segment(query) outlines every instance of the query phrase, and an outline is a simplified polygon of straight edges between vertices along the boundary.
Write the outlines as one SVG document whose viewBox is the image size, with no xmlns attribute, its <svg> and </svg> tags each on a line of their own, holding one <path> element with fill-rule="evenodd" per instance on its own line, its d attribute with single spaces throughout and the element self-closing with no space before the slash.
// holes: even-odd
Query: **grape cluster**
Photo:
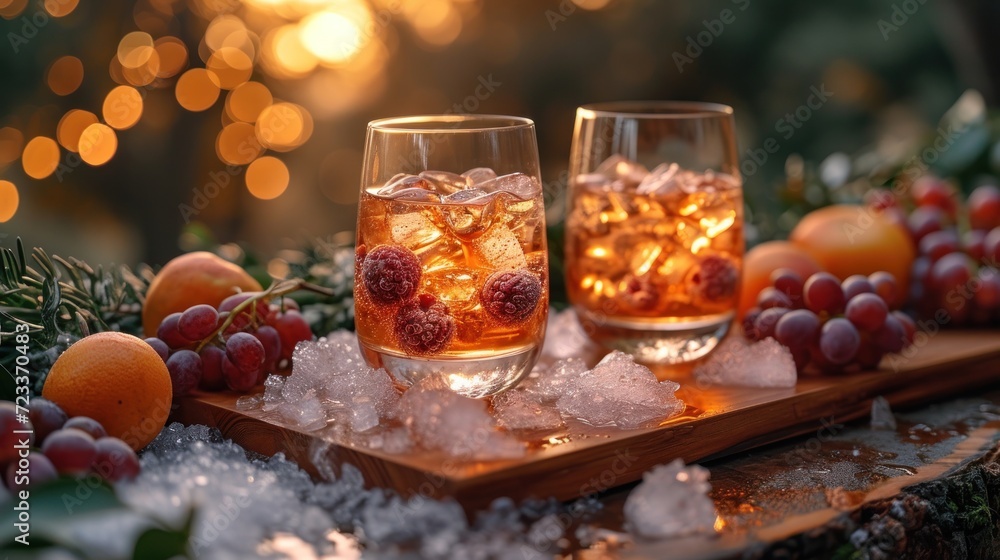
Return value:
<svg viewBox="0 0 1000 560">
<path fill-rule="evenodd" d="M 950 326 L 996 324 L 1000 318 L 1000 195 L 1000 189 L 991 185 L 980 186 L 971 193 L 967 201 L 965 217 L 968 227 L 961 234 L 958 195 L 946 182 L 915 182 L 913 197 L 916 207 L 909 216 L 908 225 L 918 253 L 913 265 L 909 297 L 918 317 Z"/>
<path fill-rule="evenodd" d="M 890 302 L 894 301 L 898 288 L 895 278 L 890 274 L 880 271 L 868 276 L 855 275 L 841 281 L 829 273 L 819 272 L 805 280 L 793 271 L 779 268 L 771 275 L 771 285 L 760 292 L 755 306 L 743 318 L 743 331 L 748 340 L 759 341 L 771 336 L 791 352 L 798 370 L 803 371 L 811 365 L 822 372 L 834 373 L 858 367 L 865 369 L 876 368 L 884 355 L 898 352 L 912 342 L 917 327 L 907 315 L 890 309 Z"/>
<path fill-rule="evenodd" d="M 0 468 L 7 491 L 16 492 L 28 485 L 40 484 L 55 479 L 61 475 L 81 477 L 93 474 L 109 482 L 135 478 L 140 473 L 140 463 L 134 451 L 122 440 L 108 435 L 101 424 L 88 417 L 69 417 L 57 404 L 42 398 L 33 398 L 26 422 L 19 421 L 17 407 L 10 401 L 0 401 Z M 25 436 L 14 430 L 34 431 L 28 439 L 30 450 L 23 454 L 18 446 Z"/>
<path fill-rule="evenodd" d="M 164 361 L 170 374 L 175 397 L 189 394 L 196 389 L 216 391 L 226 388 L 239 392 L 250 391 L 269 375 L 287 367 L 297 343 L 312 340 L 312 332 L 294 300 L 287 298 L 272 303 L 267 292 L 244 292 L 227 297 L 216 307 L 204 304 L 192 306 L 183 312 L 170 314 L 161 322 L 156 337 L 145 339 Z"/>
</svg>

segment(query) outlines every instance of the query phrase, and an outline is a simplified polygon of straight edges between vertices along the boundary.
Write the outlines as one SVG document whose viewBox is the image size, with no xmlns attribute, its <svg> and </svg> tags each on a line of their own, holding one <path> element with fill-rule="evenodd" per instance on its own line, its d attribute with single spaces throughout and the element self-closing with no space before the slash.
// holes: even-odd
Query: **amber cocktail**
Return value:
<svg viewBox="0 0 1000 560">
<path fill-rule="evenodd" d="M 529 120 L 506 117 L 474 117 L 440 116 L 374 121 L 369 127 L 364 183 L 360 197 L 355 284 L 356 327 L 363 354 L 373 366 L 386 368 L 400 383 L 409 384 L 427 375 L 441 374 L 455 391 L 477 397 L 494 394 L 515 385 L 534 365 L 544 336 L 548 307 L 547 261 L 544 212 L 533 126 Z"/>
<path fill-rule="evenodd" d="M 692 360 L 707 354 L 725 334 L 736 310 L 743 250 L 743 201 L 733 134 L 731 109 L 717 105 L 666 103 L 623 103 L 582 107 L 578 112 L 571 166 L 570 205 L 566 226 L 567 281 L 570 298 L 588 335 L 605 346 L 626 351 L 647 362 L 674 363 Z"/>
</svg>

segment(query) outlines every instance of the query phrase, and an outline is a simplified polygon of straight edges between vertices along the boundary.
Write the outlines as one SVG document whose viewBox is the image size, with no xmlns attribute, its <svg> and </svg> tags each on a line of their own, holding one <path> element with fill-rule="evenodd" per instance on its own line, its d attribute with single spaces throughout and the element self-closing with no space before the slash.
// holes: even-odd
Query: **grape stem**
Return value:
<svg viewBox="0 0 1000 560">
<path fill-rule="evenodd" d="M 250 306 L 255 306 L 258 301 L 267 300 L 301 290 L 310 291 L 331 297 L 335 295 L 332 289 L 320 286 L 301 279 L 289 279 L 273 283 L 266 290 L 246 299 L 232 309 L 224 322 L 214 331 L 197 345 L 195 351 L 199 352 L 209 343 L 222 335 L 242 312 Z"/>
</svg>

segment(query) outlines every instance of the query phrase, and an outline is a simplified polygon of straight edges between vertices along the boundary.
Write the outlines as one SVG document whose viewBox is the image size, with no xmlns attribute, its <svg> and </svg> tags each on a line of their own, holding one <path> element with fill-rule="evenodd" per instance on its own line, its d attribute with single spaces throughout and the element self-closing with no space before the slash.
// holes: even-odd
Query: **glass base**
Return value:
<svg viewBox="0 0 1000 560">
<path fill-rule="evenodd" d="M 624 319 L 619 317 L 613 318 L 592 313 L 577 306 L 577 313 L 584 331 L 596 342 L 607 348 L 624 352 L 634 356 L 637 361 L 650 364 L 676 364 L 689 362 L 702 358 L 714 349 L 725 336 L 736 313 L 730 312 L 683 320 L 674 320 L 634 318 Z"/>
<path fill-rule="evenodd" d="M 359 341 L 359 345 L 366 360 L 372 367 L 383 368 L 400 384 L 409 386 L 428 376 L 440 375 L 454 392 L 473 398 L 482 398 L 500 393 L 513 387 L 530 372 L 538 358 L 540 346 L 536 345 L 501 354 L 493 353 L 470 357 L 438 357 L 432 358 L 403 355 Z"/>
</svg>

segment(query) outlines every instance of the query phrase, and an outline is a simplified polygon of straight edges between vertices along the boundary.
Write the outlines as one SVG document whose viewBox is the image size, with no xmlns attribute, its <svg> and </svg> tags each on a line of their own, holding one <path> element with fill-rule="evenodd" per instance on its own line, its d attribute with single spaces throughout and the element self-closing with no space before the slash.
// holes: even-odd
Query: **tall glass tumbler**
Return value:
<svg viewBox="0 0 1000 560">
<path fill-rule="evenodd" d="M 570 199 L 566 228 L 566 269 L 569 297 L 585 330 L 592 339 L 609 348 L 625 351 L 646 363 L 681 363 L 699 358 L 711 351 L 726 334 L 737 308 L 744 245 L 742 191 L 732 109 L 725 105 L 681 102 L 618 102 L 582 106 L 577 111 L 570 163 Z"/>
<path fill-rule="evenodd" d="M 474 398 L 494 394 L 514 386 L 535 365 L 544 336 L 548 310 L 548 282 L 544 211 L 534 122 L 514 117 L 441 115 L 384 119 L 371 122 L 367 131 L 357 233 L 357 259 L 355 277 L 356 330 L 363 355 L 372 366 L 385 368 L 400 384 L 409 385 L 429 375 L 441 375 L 452 389 Z"/>
</svg>

